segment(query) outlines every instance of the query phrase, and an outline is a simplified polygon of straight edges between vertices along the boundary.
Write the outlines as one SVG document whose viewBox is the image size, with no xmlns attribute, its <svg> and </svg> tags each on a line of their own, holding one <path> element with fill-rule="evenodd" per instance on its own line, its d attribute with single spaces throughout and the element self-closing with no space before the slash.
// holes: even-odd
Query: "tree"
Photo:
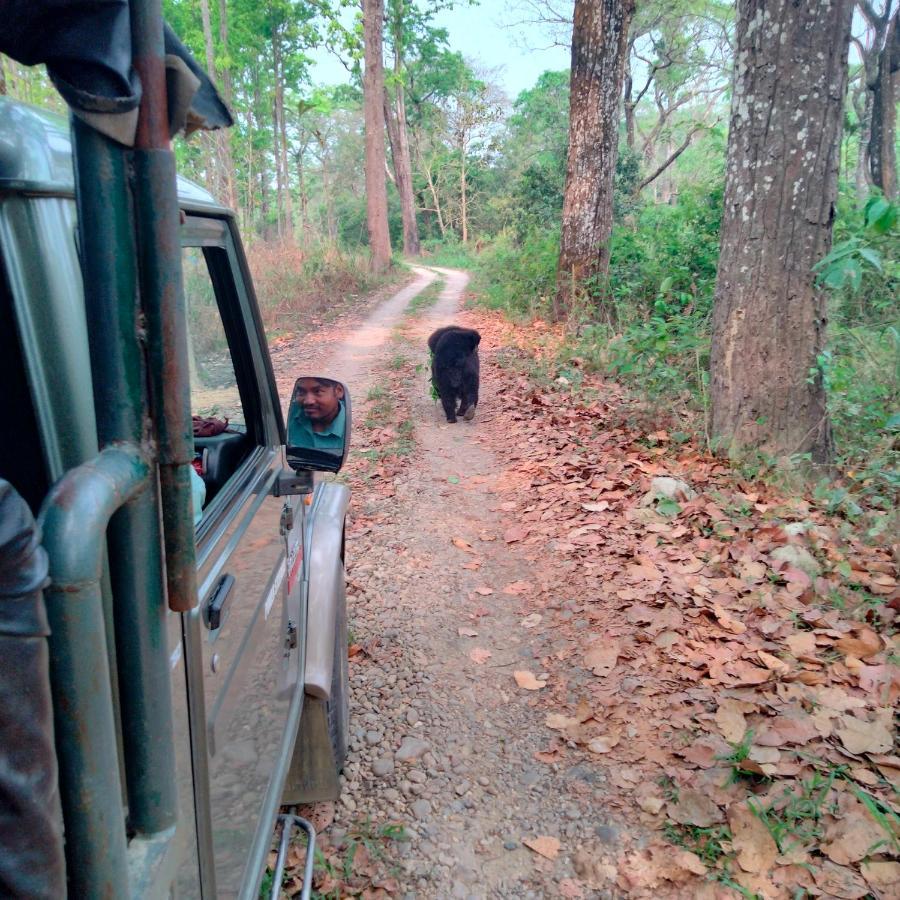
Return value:
<svg viewBox="0 0 900 900">
<path fill-rule="evenodd" d="M 383 102 L 384 96 L 384 82 L 382 52 L 382 34 L 384 13 L 383 0 L 363 0 L 363 22 L 365 67 L 363 80 L 365 135 L 365 166 L 367 205 L 367 222 L 372 270 L 377 273 L 385 272 L 391 264 L 391 250 L 388 223 L 386 183 L 386 156 L 384 136 L 385 123 Z"/>
<path fill-rule="evenodd" d="M 612 226 L 614 177 L 617 156 L 619 112 L 628 29 L 634 10 L 634 0 L 575 0 L 571 54 L 569 141 L 554 315 L 558 320 L 567 316 L 575 297 L 586 281 L 605 277 L 609 263 L 608 243 Z"/>
<path fill-rule="evenodd" d="M 891 200 L 897 197 L 896 130 L 896 109 L 898 89 L 900 82 L 900 28 L 897 23 L 900 18 L 900 7 L 894 13 L 887 31 L 884 46 L 879 57 L 876 77 L 872 89 L 872 109 L 868 150 L 869 167 L 873 183 Z"/>
<path fill-rule="evenodd" d="M 734 82 L 719 263 L 714 303 L 711 363 L 711 431 L 723 450 L 755 449 L 779 459 L 808 453 L 815 462 L 827 461 L 833 448 L 824 385 L 817 365 L 825 342 L 825 299 L 814 283 L 813 265 L 829 251 L 834 214 L 852 2 L 798 3 L 793 0 L 739 0 Z"/>
<path fill-rule="evenodd" d="M 403 235 L 404 254 L 408 256 L 419 256 L 420 246 L 414 194 L 405 95 L 405 51 L 415 24 L 421 24 L 420 17 L 406 0 L 388 0 L 388 15 L 387 28 L 393 59 L 393 70 L 384 95 L 384 110 L 394 170 L 395 183 L 400 200 Z"/>
<path fill-rule="evenodd" d="M 872 174 L 870 154 L 872 147 L 872 122 L 881 58 L 885 49 L 887 34 L 891 17 L 893 0 L 864 0 L 857 0 L 856 5 L 865 29 L 860 36 L 853 36 L 852 40 L 862 63 L 858 87 L 854 97 L 854 105 L 859 121 L 859 142 L 856 173 L 857 194 L 860 202 L 865 200 L 872 182 Z"/>
</svg>

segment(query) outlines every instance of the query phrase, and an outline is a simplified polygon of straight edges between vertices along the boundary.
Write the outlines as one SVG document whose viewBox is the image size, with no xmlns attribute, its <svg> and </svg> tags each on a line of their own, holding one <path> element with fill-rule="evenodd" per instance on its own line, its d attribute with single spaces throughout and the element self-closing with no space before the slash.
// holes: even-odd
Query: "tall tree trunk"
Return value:
<svg viewBox="0 0 900 900">
<path fill-rule="evenodd" d="M 207 186 L 211 193 L 221 201 L 225 200 L 224 193 L 225 181 L 221 156 L 221 141 L 216 133 L 212 132 L 205 136 L 206 149 L 209 160 Z M 213 83 L 217 82 L 214 42 L 211 23 L 209 0 L 200 0 L 201 19 L 205 53 L 206 71 Z"/>
<path fill-rule="evenodd" d="M 576 294 L 586 280 L 606 277 L 609 261 L 608 243 L 612 227 L 613 191 L 618 139 L 619 106 L 629 25 L 634 11 L 634 0 L 575 0 L 571 55 L 569 141 L 554 315 L 558 320 L 566 317 Z"/>
<path fill-rule="evenodd" d="M 363 0 L 364 60 L 365 66 L 363 80 L 365 132 L 365 172 L 367 211 L 367 220 L 372 270 L 377 273 L 385 272 L 391 265 L 391 251 L 387 212 L 385 131 L 383 103 L 384 89 L 382 46 L 382 35 L 384 11 L 383 0 Z"/>
<path fill-rule="evenodd" d="M 779 459 L 806 452 L 817 462 L 827 461 L 833 450 L 822 378 L 810 376 L 825 345 L 826 315 L 824 294 L 815 288 L 812 266 L 828 252 L 832 235 L 852 4 L 852 0 L 823 3 L 799 3 L 794 0 L 739 0 L 734 82 L 719 263 L 714 305 L 711 365 L 712 432 L 721 449 L 730 452 L 749 447 Z"/>
<path fill-rule="evenodd" d="M 468 243 L 468 222 L 467 207 L 468 203 L 467 192 L 466 147 L 463 143 L 460 148 L 461 159 L 460 178 L 460 206 L 461 228 L 461 240 L 464 246 Z"/>
<path fill-rule="evenodd" d="M 633 44 L 633 40 L 628 43 L 625 54 L 624 69 L 623 108 L 624 110 L 626 142 L 628 149 L 634 151 L 636 137 L 635 130 L 635 112 L 636 104 L 633 98 L 633 79 L 630 56 L 630 51 Z"/>
<path fill-rule="evenodd" d="M 232 149 L 232 129 L 220 129 L 216 133 L 222 171 L 222 201 L 233 210 L 238 207 L 237 180 Z M 229 44 L 228 14 L 227 0 L 218 0 L 219 27 L 218 32 L 220 52 L 227 57 Z M 231 109 L 233 102 L 232 78 L 229 65 L 225 65 L 217 80 L 222 90 L 222 95 L 226 105 Z"/>
<path fill-rule="evenodd" d="M 871 177 L 869 165 L 869 151 L 870 147 L 873 100 L 872 92 L 867 88 L 863 91 L 862 100 L 862 110 L 859 123 L 859 139 L 855 175 L 855 183 L 857 198 L 860 203 L 864 202 L 869 193 L 871 182 Z"/>
<path fill-rule="evenodd" d="M 278 106 L 278 117 L 280 132 L 277 150 L 281 155 L 281 165 L 284 181 L 285 223 L 285 234 L 289 239 L 293 239 L 294 233 L 293 201 L 292 197 L 288 150 L 286 119 L 284 100 L 284 84 L 283 77 L 276 87 L 276 102 Z"/>
<path fill-rule="evenodd" d="M 420 256 L 420 245 L 412 178 L 412 171 L 406 121 L 405 100 L 402 84 L 398 80 L 395 85 L 394 111 L 390 110 L 389 91 L 385 92 L 384 111 L 391 151 L 395 182 L 400 201 L 403 232 L 404 255 L 409 256 Z M 399 80 L 402 74 L 398 64 L 395 60 L 395 74 Z"/>
<path fill-rule="evenodd" d="M 6 96 L 8 91 L 7 84 L 5 62 L 3 55 L 0 53 L 0 96 Z"/>
<path fill-rule="evenodd" d="M 896 198 L 898 190 L 896 152 L 896 108 L 898 89 L 900 82 L 900 29 L 897 24 L 900 13 L 900 8 L 893 16 L 887 34 L 884 47 L 879 57 L 878 70 L 872 92 L 872 112 L 870 130 L 868 157 L 872 181 L 890 199 Z"/>
</svg>

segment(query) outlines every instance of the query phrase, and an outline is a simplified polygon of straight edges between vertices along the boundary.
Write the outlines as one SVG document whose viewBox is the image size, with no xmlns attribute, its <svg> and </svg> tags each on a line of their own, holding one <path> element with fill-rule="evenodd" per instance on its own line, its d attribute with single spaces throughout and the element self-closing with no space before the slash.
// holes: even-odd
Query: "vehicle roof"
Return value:
<svg viewBox="0 0 900 900">
<path fill-rule="evenodd" d="M 18 192 L 74 196 L 74 175 L 72 165 L 72 149 L 68 122 L 62 115 L 14 100 L 0 95 L 0 190 L 13 190 Z M 186 208 L 229 213 L 210 193 L 200 186 L 178 175 L 178 192 L 180 205 Z"/>
</svg>

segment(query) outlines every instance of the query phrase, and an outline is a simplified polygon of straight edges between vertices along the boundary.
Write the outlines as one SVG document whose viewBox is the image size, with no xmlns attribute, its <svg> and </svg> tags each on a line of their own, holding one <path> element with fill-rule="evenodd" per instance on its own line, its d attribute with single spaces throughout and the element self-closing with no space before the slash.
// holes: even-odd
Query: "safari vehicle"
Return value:
<svg viewBox="0 0 900 900">
<path fill-rule="evenodd" d="M 285 446 L 285 425 L 260 317 L 234 214 L 193 183 L 176 179 L 167 135 L 153 139 L 152 73 L 145 75 L 137 137 L 131 149 L 101 134 L 82 118 L 67 119 L 0 97 L 0 470 L 2 505 L 0 565 L 10 562 L 9 547 L 24 552 L 21 568 L 0 577 L 0 895 L 32 897 L 257 897 L 282 806 L 337 796 L 347 740 L 347 654 L 343 555 L 348 489 L 315 473 L 340 469 L 349 444 L 349 396 L 344 388 L 341 446 L 326 452 Z M 308 831 L 307 860 L 311 865 L 315 835 L 307 822 L 284 814 L 279 867 L 296 825 Z M 191 516 L 192 460 L 202 473 L 205 502 Z M 135 39 L 135 64 L 154 51 Z M 162 28 L 150 15 L 147 33 Z"/>
</svg>

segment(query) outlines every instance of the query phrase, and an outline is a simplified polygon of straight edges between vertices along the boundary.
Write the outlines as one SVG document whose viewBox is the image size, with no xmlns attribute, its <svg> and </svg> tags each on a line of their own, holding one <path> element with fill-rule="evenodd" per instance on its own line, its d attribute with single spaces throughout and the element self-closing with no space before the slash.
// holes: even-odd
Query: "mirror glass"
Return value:
<svg viewBox="0 0 900 900">
<path fill-rule="evenodd" d="M 350 399 L 349 392 L 344 384 L 334 379 L 318 375 L 299 377 L 294 385 L 287 417 L 287 463 L 295 470 L 311 470 L 335 472 L 342 468 L 349 446 L 350 424 Z"/>
</svg>

